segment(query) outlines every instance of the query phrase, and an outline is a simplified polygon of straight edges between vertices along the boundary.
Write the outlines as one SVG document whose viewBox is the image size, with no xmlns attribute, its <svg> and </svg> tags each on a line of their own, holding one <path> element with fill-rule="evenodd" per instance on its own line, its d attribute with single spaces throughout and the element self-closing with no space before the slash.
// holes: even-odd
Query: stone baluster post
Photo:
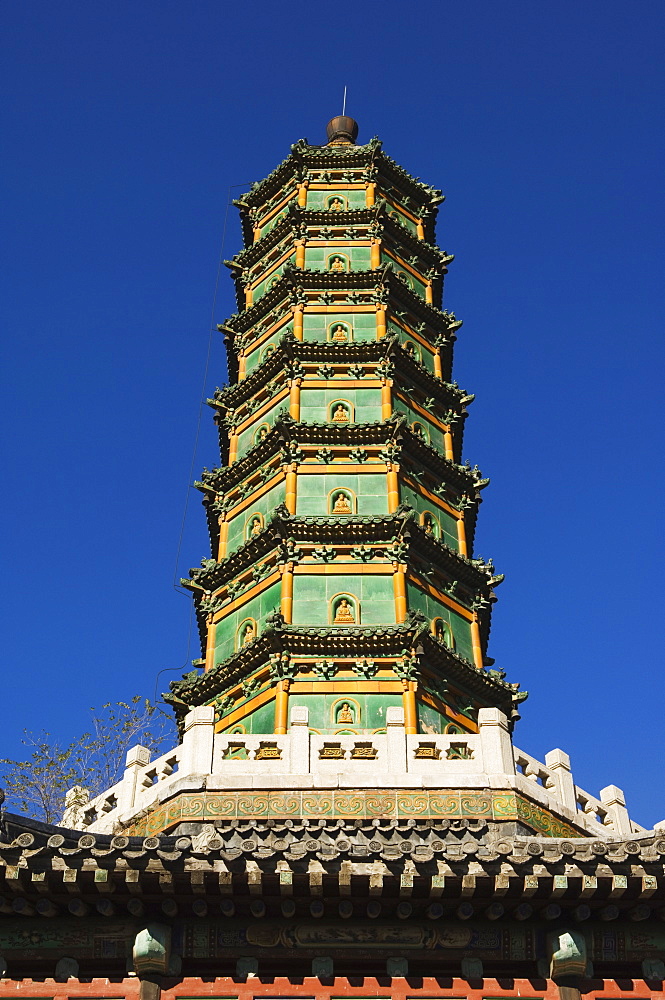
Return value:
<svg viewBox="0 0 665 1000">
<path fill-rule="evenodd" d="M 599 796 L 602 803 L 607 807 L 608 815 L 611 821 L 613 832 L 620 837 L 626 837 L 631 835 L 633 831 L 628 812 L 626 807 L 624 794 L 623 790 L 613 785 L 609 785 L 601 790 Z"/>
<path fill-rule="evenodd" d="M 478 721 L 484 773 L 492 774 L 515 775 L 515 767 L 512 742 L 506 715 L 496 708 L 481 708 L 478 712 Z"/>
<path fill-rule="evenodd" d="M 557 747 L 545 754 L 545 763 L 547 767 L 553 774 L 555 785 L 552 790 L 561 804 L 574 813 L 577 811 L 577 804 L 575 786 L 572 774 L 569 755 Z"/>
<path fill-rule="evenodd" d="M 308 774 L 310 770 L 310 737 L 308 725 L 308 708 L 304 706 L 292 706 L 290 713 L 290 769 L 292 774 Z"/>
<path fill-rule="evenodd" d="M 214 718 L 215 714 L 213 706 L 198 706 L 189 712 L 185 718 L 183 738 L 179 771 L 182 775 L 195 774 L 212 774 L 212 769 L 214 738 Z"/>
<path fill-rule="evenodd" d="M 387 771 L 392 774 L 403 774 L 407 769 L 407 761 L 406 738 L 404 709 L 399 706 L 389 706 L 386 710 L 387 756 Z"/>
<path fill-rule="evenodd" d="M 151 759 L 151 751 L 147 748 L 137 744 L 127 752 L 124 775 L 119 789 L 118 800 L 118 807 L 121 813 L 133 808 L 136 802 L 138 777 L 140 770 L 149 764 Z"/>
</svg>

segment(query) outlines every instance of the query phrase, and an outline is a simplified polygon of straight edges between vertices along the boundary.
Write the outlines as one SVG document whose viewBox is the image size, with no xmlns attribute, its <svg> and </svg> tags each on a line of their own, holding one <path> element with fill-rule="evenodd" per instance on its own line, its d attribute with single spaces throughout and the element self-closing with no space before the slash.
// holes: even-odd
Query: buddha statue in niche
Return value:
<svg viewBox="0 0 665 1000">
<path fill-rule="evenodd" d="M 261 519 L 257 516 L 252 519 L 250 530 L 250 537 L 254 537 L 260 533 L 262 529 Z"/>
<path fill-rule="evenodd" d="M 346 598 L 343 598 L 337 607 L 334 622 L 336 624 L 355 624 L 355 618 L 353 614 L 353 610 L 349 602 Z"/>
<path fill-rule="evenodd" d="M 434 524 L 430 515 L 425 515 L 423 522 L 423 526 L 426 533 L 430 535 L 434 534 Z"/>
<path fill-rule="evenodd" d="M 340 403 L 336 407 L 332 418 L 333 422 L 342 423 L 349 422 L 349 413 L 347 409 L 344 405 Z"/>
<path fill-rule="evenodd" d="M 353 712 L 348 702 L 344 702 L 338 710 L 336 720 L 338 724 L 353 724 L 355 721 Z"/>
<path fill-rule="evenodd" d="M 244 647 L 255 638 L 255 627 L 252 622 L 247 622 L 243 629 L 241 645 Z"/>
<path fill-rule="evenodd" d="M 349 338 L 346 329 L 340 324 L 338 324 L 333 331 L 331 338 L 333 342 L 347 342 Z"/>
<path fill-rule="evenodd" d="M 330 265 L 330 271 L 337 272 L 341 272 L 345 271 L 345 266 L 343 258 L 339 256 L 336 256 L 332 258 Z"/>
<path fill-rule="evenodd" d="M 333 513 L 342 514 L 351 514 L 351 505 L 346 494 L 340 491 L 334 499 L 332 510 Z"/>
<path fill-rule="evenodd" d="M 341 198 L 335 197 L 330 201 L 329 206 L 329 210 L 334 211 L 343 211 L 344 207 L 344 204 Z"/>
</svg>

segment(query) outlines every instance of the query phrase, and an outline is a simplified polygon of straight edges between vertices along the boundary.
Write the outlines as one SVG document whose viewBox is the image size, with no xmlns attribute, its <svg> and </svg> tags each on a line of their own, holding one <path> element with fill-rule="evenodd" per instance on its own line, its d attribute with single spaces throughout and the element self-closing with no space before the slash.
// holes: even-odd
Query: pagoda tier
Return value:
<svg viewBox="0 0 665 1000">
<path fill-rule="evenodd" d="M 219 428 L 222 467 L 204 472 L 201 481 L 213 552 L 184 582 L 193 592 L 201 636 L 204 674 L 195 670 L 173 686 L 169 698 L 181 720 L 192 706 L 214 706 L 218 733 L 286 733 L 290 709 L 307 708 L 314 733 L 381 734 L 389 707 L 403 708 L 407 734 L 476 733 L 479 708 L 500 708 L 512 721 L 525 694 L 503 680 L 486 653 L 495 586 L 502 580 L 491 564 L 472 555 L 479 492 L 489 481 L 462 459 L 463 426 L 472 397 L 452 381 L 453 347 L 461 322 L 441 308 L 444 276 L 452 257 L 434 245 L 434 220 L 442 195 L 397 167 L 374 140 L 364 147 L 341 141 L 322 148 L 300 143 L 270 177 L 239 199 L 245 247 L 229 264 L 236 283 L 239 312 L 219 326 L 226 338 L 231 385 L 218 389 L 209 401 Z"/>
</svg>

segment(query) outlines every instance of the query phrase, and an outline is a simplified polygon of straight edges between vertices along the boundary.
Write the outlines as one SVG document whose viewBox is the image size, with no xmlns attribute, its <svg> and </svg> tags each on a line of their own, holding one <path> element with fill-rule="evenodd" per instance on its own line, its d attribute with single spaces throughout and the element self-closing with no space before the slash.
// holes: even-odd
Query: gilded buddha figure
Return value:
<svg viewBox="0 0 665 1000">
<path fill-rule="evenodd" d="M 329 206 L 329 210 L 334 211 L 343 211 L 344 207 L 344 204 L 341 198 L 335 197 L 330 201 Z"/>
<path fill-rule="evenodd" d="M 348 702 L 344 702 L 338 712 L 337 719 L 337 723 L 348 724 L 354 724 L 354 716 L 352 711 Z"/>
<path fill-rule="evenodd" d="M 333 422 L 338 422 L 340 423 L 349 421 L 349 414 L 347 410 L 344 405 L 340 403 L 336 408 L 333 415 Z"/>
<path fill-rule="evenodd" d="M 257 516 L 253 518 L 251 523 L 250 534 L 252 537 L 257 535 L 262 531 L 261 519 Z"/>
<path fill-rule="evenodd" d="M 349 338 L 346 329 L 340 324 L 338 324 L 333 331 L 331 338 L 333 342 L 347 342 Z"/>
<path fill-rule="evenodd" d="M 243 647 L 253 640 L 255 637 L 255 628 L 252 622 L 248 622 L 245 626 L 243 630 L 242 639 L 242 645 Z"/>
<path fill-rule="evenodd" d="M 336 272 L 341 272 L 345 271 L 345 266 L 343 258 L 339 256 L 332 257 L 329 270 Z"/>
<path fill-rule="evenodd" d="M 355 623 L 355 620 L 352 609 L 347 599 L 343 598 L 337 607 L 334 622 L 336 624 L 344 624 Z"/>
<path fill-rule="evenodd" d="M 333 513 L 347 514 L 351 513 L 351 506 L 348 497 L 343 492 L 339 492 L 335 497 L 332 509 Z"/>
</svg>

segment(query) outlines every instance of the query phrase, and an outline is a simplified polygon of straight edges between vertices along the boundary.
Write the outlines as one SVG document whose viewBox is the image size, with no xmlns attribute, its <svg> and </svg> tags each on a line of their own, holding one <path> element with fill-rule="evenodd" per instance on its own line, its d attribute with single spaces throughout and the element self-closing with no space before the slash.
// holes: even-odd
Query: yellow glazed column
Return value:
<svg viewBox="0 0 665 1000">
<path fill-rule="evenodd" d="M 382 304 L 377 304 L 376 311 L 377 340 L 380 340 L 384 338 L 386 334 L 386 307 Z"/>
<path fill-rule="evenodd" d="M 425 299 L 426 303 L 431 304 L 433 303 L 433 290 L 431 281 L 427 281 L 425 288 Z"/>
<path fill-rule="evenodd" d="M 468 556 L 467 541 L 466 537 L 465 524 L 463 514 L 460 514 L 457 520 L 457 525 L 458 545 L 460 554 L 464 556 Z"/>
<path fill-rule="evenodd" d="M 306 208 L 307 202 L 307 192 L 309 184 L 309 181 L 304 181 L 299 184 L 298 191 L 298 206 L 302 208 Z"/>
<path fill-rule="evenodd" d="M 208 618 L 207 631 L 206 653 L 205 660 L 205 671 L 207 672 L 213 668 L 214 664 L 215 641 L 216 633 L 216 628 L 212 621 L 212 617 Z"/>
<path fill-rule="evenodd" d="M 297 479 L 296 466 L 294 463 L 286 474 L 286 486 L 285 505 L 290 514 L 296 514 L 297 487 Z"/>
<path fill-rule="evenodd" d="M 239 367 L 238 376 L 238 381 L 242 381 L 246 376 L 246 355 L 244 350 L 239 353 L 238 358 Z"/>
<path fill-rule="evenodd" d="M 370 252 L 370 267 L 375 270 L 380 267 L 381 259 L 381 242 L 378 240 L 374 240 L 371 245 Z"/>
<path fill-rule="evenodd" d="M 447 427 L 444 432 L 445 457 L 453 462 L 454 460 L 453 436 L 450 427 Z"/>
<path fill-rule="evenodd" d="M 388 420 L 392 415 L 392 402 L 391 383 L 383 380 L 381 390 L 382 420 Z"/>
<path fill-rule="evenodd" d="M 288 699 L 289 683 L 288 679 L 284 679 L 277 682 L 275 698 L 275 717 L 274 730 L 275 734 L 286 734 L 288 723 Z"/>
<path fill-rule="evenodd" d="M 398 467 L 392 464 L 388 467 L 387 474 L 387 489 L 389 513 L 393 513 L 399 507 L 399 494 Z"/>
<path fill-rule="evenodd" d="M 398 624 L 404 622 L 407 617 L 407 604 L 406 579 L 404 570 L 400 564 L 394 562 L 393 567 L 393 582 L 396 620 Z"/>
<path fill-rule="evenodd" d="M 226 555 L 227 544 L 229 523 L 227 522 L 225 514 L 219 518 L 219 540 L 217 561 L 221 561 Z"/>
<path fill-rule="evenodd" d="M 291 625 L 292 621 L 293 595 L 293 564 L 290 563 L 282 568 L 280 611 L 286 623 Z"/>
<path fill-rule="evenodd" d="M 413 681 L 404 681 L 403 702 L 405 725 L 405 730 L 406 734 L 416 734 L 418 731 L 417 721 L 416 692 L 417 682 Z"/>
<path fill-rule="evenodd" d="M 470 622 L 471 634 L 474 662 L 476 668 L 480 670 L 484 669 L 479 623 L 476 614 Z"/>
<path fill-rule="evenodd" d="M 303 305 L 296 305 L 294 311 L 294 330 L 293 330 L 295 338 L 301 341 L 303 340 Z"/>
<path fill-rule="evenodd" d="M 418 239 L 423 240 L 425 239 L 424 226 L 421 220 L 417 220 L 417 235 Z"/>
<path fill-rule="evenodd" d="M 303 269 L 305 268 L 305 240 L 298 240 L 295 245 L 296 253 L 296 268 Z"/>
<path fill-rule="evenodd" d="M 366 189 L 366 207 L 373 207 L 375 203 L 376 191 L 376 182 L 368 182 Z"/>
<path fill-rule="evenodd" d="M 301 379 L 296 379 L 292 381 L 290 389 L 290 416 L 295 420 L 300 421 L 300 415 L 301 385 Z"/>
<path fill-rule="evenodd" d="M 228 464 L 231 465 L 236 461 L 237 455 L 239 435 L 234 431 L 232 431 L 229 436 L 229 455 Z"/>
<path fill-rule="evenodd" d="M 442 368 L 440 348 L 437 348 L 434 353 L 433 357 L 433 361 L 434 373 L 435 377 L 442 379 Z"/>
</svg>

